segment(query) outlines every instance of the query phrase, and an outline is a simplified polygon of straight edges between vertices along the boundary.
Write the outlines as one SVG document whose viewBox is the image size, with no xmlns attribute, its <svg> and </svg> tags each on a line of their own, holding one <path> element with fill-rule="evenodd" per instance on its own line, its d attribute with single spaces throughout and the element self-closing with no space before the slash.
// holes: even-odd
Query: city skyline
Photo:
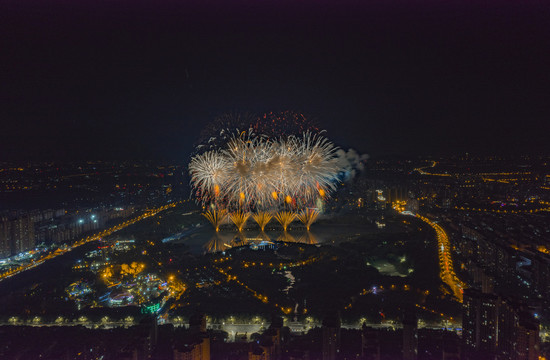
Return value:
<svg viewBox="0 0 550 360">
<path fill-rule="evenodd" d="M 258 206 L 216 210 L 211 205 L 203 207 L 200 197 L 185 182 L 187 167 L 139 161 L 70 163 L 68 167 L 48 162 L 22 167 L 3 167 L 0 172 L 0 308 L 1 356 L 7 358 L 49 356 L 77 357 L 84 350 L 90 360 L 104 355 L 119 360 L 127 350 L 145 357 L 176 360 L 191 354 L 192 359 L 261 359 L 269 354 L 276 359 L 306 359 L 387 358 L 429 360 L 453 358 L 474 359 L 484 356 L 532 360 L 549 354 L 548 305 L 550 286 L 550 259 L 546 236 L 550 232 L 549 163 L 544 157 L 511 159 L 462 157 L 442 158 L 367 160 L 351 179 L 335 181 L 333 195 L 317 199 L 318 211 L 285 201 L 281 208 L 258 211 Z M 35 333 L 42 339 L 63 338 L 53 346 L 46 340 L 30 344 L 17 339 Z M 246 141 L 252 157 L 260 143 Z M 85 338 L 93 337 L 93 347 Z"/>
<path fill-rule="evenodd" d="M 547 138 L 550 131 L 550 2 L 397 0 L 160 0 L 9 0 L 0 2 L 0 122 L 0 359 L 157 360 L 542 360 L 550 358 L 550 155 Z"/>
</svg>

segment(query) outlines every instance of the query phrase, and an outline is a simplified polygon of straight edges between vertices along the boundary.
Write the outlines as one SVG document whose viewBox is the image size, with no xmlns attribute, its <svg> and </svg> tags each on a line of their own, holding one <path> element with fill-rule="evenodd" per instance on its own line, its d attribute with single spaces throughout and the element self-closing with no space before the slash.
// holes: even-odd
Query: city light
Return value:
<svg viewBox="0 0 550 360">
<path fill-rule="evenodd" d="M 438 242 L 439 256 L 440 274 L 442 281 L 446 283 L 451 289 L 455 298 L 462 302 L 463 298 L 463 291 L 465 284 L 459 280 L 454 271 L 449 239 L 447 234 L 440 225 L 418 214 L 417 217 L 432 227 L 436 232 Z"/>
</svg>

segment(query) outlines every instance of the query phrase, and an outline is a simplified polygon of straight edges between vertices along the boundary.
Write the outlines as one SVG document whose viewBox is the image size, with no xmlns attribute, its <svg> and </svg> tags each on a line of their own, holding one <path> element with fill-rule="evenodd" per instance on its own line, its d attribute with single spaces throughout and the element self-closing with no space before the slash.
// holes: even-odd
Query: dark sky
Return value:
<svg viewBox="0 0 550 360">
<path fill-rule="evenodd" d="M 202 1 L 57 1 L 4 0 L 0 4 L 0 160 L 131 158 L 173 159 L 185 161 L 203 126 L 219 114 L 230 111 L 259 112 L 289 110 L 303 112 L 314 118 L 337 144 L 374 155 L 392 154 L 513 153 L 550 153 L 550 2 L 504 1 L 436 1 Z"/>
</svg>

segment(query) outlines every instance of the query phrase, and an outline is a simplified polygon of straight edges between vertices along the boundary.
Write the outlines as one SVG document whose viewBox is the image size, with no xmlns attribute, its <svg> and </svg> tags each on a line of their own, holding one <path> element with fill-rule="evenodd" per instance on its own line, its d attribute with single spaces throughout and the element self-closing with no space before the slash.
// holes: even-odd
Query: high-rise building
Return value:
<svg viewBox="0 0 550 360">
<path fill-rule="evenodd" d="M 322 329 L 322 360 L 336 360 L 340 339 L 340 332 L 341 324 L 340 317 L 336 314 L 328 316 L 323 320 Z"/>
<path fill-rule="evenodd" d="M 190 318 L 190 329 L 189 327 L 190 332 L 195 333 L 202 333 L 206 332 L 206 318 L 205 314 L 201 313 L 194 313 Z"/>
<path fill-rule="evenodd" d="M 361 350 L 362 359 L 367 360 L 380 360 L 381 356 L 380 351 L 380 345 L 379 332 L 374 329 L 363 324 L 362 329 L 361 336 L 362 346 Z"/>
<path fill-rule="evenodd" d="M 173 353 L 174 360 L 210 360 L 210 338 L 206 331 L 206 316 L 202 313 L 198 313 L 191 316 L 189 332 L 182 338 L 177 340 Z"/>
<path fill-rule="evenodd" d="M 11 221 L 12 247 L 12 254 L 15 254 L 29 250 L 35 247 L 34 224 L 30 216 L 22 216 Z"/>
<path fill-rule="evenodd" d="M 497 296 L 492 294 L 485 294 L 476 289 L 468 289 L 464 291 L 463 306 L 463 342 L 466 356 L 471 353 L 484 354 L 488 359 L 496 355 L 498 327 L 498 304 L 499 300 Z"/>
<path fill-rule="evenodd" d="M 0 221 L 0 258 L 10 257 L 11 253 L 11 245 L 10 226 L 9 222 L 6 220 L 2 221 Z"/>
<path fill-rule="evenodd" d="M 173 351 L 173 360 L 210 360 L 210 343 L 209 338 L 195 334 L 196 335 L 191 335 L 184 339 L 177 341 Z"/>
<path fill-rule="evenodd" d="M 539 322 L 526 309 L 524 304 L 519 303 L 504 299 L 501 303 L 501 308 L 499 320 L 499 352 L 502 357 L 517 360 L 534 360 L 538 359 L 540 350 L 539 327 Z"/>
<path fill-rule="evenodd" d="M 272 354 L 272 358 L 276 360 L 280 360 L 282 356 L 281 339 L 281 330 L 283 326 L 283 318 L 276 316 L 274 316 L 270 326 L 264 334 L 264 338 L 268 338 L 269 342 L 273 345 Z"/>
<path fill-rule="evenodd" d="M 418 321 L 415 313 L 411 311 L 406 311 L 403 316 L 402 325 L 403 323 L 403 360 L 416 360 L 418 353 Z"/>
<path fill-rule="evenodd" d="M 249 350 L 248 355 L 248 359 L 261 360 L 279 360 L 282 358 L 281 339 L 281 330 L 283 326 L 283 318 L 274 315 L 270 326 L 262 335 L 258 343 L 254 343 Z"/>
<path fill-rule="evenodd" d="M 535 360 L 539 359 L 540 348 L 539 329 L 539 323 L 528 312 L 521 312 L 519 315 L 519 320 L 515 335 L 517 340 L 516 347 L 513 358 L 517 360 Z"/>
<path fill-rule="evenodd" d="M 260 346 L 256 344 L 251 347 L 251 348 L 248 352 L 248 360 L 270 360 L 269 354 L 267 354 L 265 350 Z"/>
<path fill-rule="evenodd" d="M 527 359 L 537 359 L 540 345 L 538 336 L 539 324 L 532 314 L 528 312 L 525 304 L 502 298 L 494 294 L 487 294 L 475 289 L 468 289 L 464 291 L 463 312 L 463 330 L 462 335 L 465 359 L 477 359 L 481 357 L 485 359 L 492 359 L 501 358 L 522 360 Z"/>
<path fill-rule="evenodd" d="M 35 247 L 35 238 L 34 223 L 31 216 L 25 215 L 20 215 L 11 219 L 4 217 L 0 223 L 0 257 L 6 257 L 30 250 Z"/>
<path fill-rule="evenodd" d="M 499 302 L 498 329 L 497 329 L 499 353 L 503 356 L 511 359 L 517 345 L 517 340 L 515 337 L 515 331 L 519 323 L 518 313 L 514 309 L 514 305 L 510 301 L 500 300 Z"/>
<path fill-rule="evenodd" d="M 460 360 L 461 358 L 460 346 L 457 342 L 451 341 L 444 339 L 443 343 L 442 352 L 442 360 Z"/>
</svg>

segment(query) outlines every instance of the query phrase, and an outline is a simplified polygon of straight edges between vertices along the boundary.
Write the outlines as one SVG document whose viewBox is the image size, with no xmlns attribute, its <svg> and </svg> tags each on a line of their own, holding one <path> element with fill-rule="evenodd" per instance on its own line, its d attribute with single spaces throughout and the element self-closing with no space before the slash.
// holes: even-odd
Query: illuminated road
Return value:
<svg viewBox="0 0 550 360">
<path fill-rule="evenodd" d="M 424 169 L 432 168 L 436 166 L 437 162 L 433 160 L 431 165 L 417 168 L 414 169 L 414 171 L 416 171 L 423 175 L 430 175 L 430 173 L 427 173 Z"/>
<path fill-rule="evenodd" d="M 0 281 L 11 277 L 21 273 L 22 272 L 36 267 L 47 261 L 57 257 L 73 250 L 76 248 L 93 241 L 99 240 L 104 237 L 108 236 L 115 232 L 134 224 L 142 220 L 156 215 L 160 212 L 176 206 L 177 202 L 153 209 L 149 209 L 139 216 L 112 227 L 104 230 L 94 235 L 81 239 L 70 246 L 59 248 L 52 253 L 44 256 L 37 260 L 34 260 L 30 263 L 9 271 L 0 275 Z"/>
<path fill-rule="evenodd" d="M 422 175 L 441 176 L 451 176 L 450 174 L 442 173 L 443 174 L 437 173 L 430 173 L 424 170 L 430 168 L 434 168 L 437 164 L 437 162 L 436 161 L 432 161 L 432 164 L 428 166 L 416 168 L 413 170 L 418 172 Z"/>
<path fill-rule="evenodd" d="M 443 282 L 445 282 L 451 289 L 455 297 L 462 303 L 463 298 L 463 291 L 464 285 L 458 278 L 453 270 L 453 266 L 450 243 L 447 235 L 443 228 L 438 224 L 418 214 L 416 216 L 432 227 L 436 231 L 438 243 L 438 247 L 440 271 L 440 276 Z"/>
<path fill-rule="evenodd" d="M 497 213 L 500 214 L 529 214 L 543 212 L 550 212 L 550 202 L 541 200 L 535 201 L 530 201 L 529 204 L 534 204 L 539 206 L 535 208 L 515 209 L 497 209 L 485 208 L 477 207 L 479 208 L 472 207 L 458 206 L 454 206 L 453 209 L 462 211 L 473 212 Z"/>
<path fill-rule="evenodd" d="M 233 275 L 228 272 L 232 267 L 224 268 L 214 265 L 213 268 L 219 271 L 223 276 L 227 282 L 233 282 L 237 284 L 253 295 L 257 299 L 266 304 L 269 304 L 278 309 L 287 316 L 292 313 L 293 308 L 276 303 L 269 299 L 267 295 L 262 294 L 262 293 L 251 288 L 239 279 L 238 279 L 236 275 Z M 265 265 L 273 268 L 278 266 L 279 270 L 289 268 L 296 266 L 306 266 L 318 260 L 318 258 L 311 258 L 306 260 L 284 263 L 279 262 L 279 264 L 275 263 L 275 267 L 273 263 L 265 263 Z M 255 262 L 245 261 L 241 264 L 244 268 L 264 266 L 264 262 Z M 222 258 L 213 262 L 223 262 L 229 259 L 227 258 Z M 307 308 L 303 310 L 307 312 Z"/>
<path fill-rule="evenodd" d="M 283 307 L 278 304 L 274 304 L 270 302 L 267 296 L 259 292 L 252 289 L 247 285 L 237 278 L 237 276 L 230 274 L 223 269 L 217 266 L 213 267 L 220 272 L 220 273 L 227 278 L 227 282 L 233 281 L 245 289 L 249 292 L 256 298 L 264 303 L 269 303 L 275 307 L 279 309 L 285 314 L 290 314 L 293 308 L 289 307 Z"/>
</svg>

